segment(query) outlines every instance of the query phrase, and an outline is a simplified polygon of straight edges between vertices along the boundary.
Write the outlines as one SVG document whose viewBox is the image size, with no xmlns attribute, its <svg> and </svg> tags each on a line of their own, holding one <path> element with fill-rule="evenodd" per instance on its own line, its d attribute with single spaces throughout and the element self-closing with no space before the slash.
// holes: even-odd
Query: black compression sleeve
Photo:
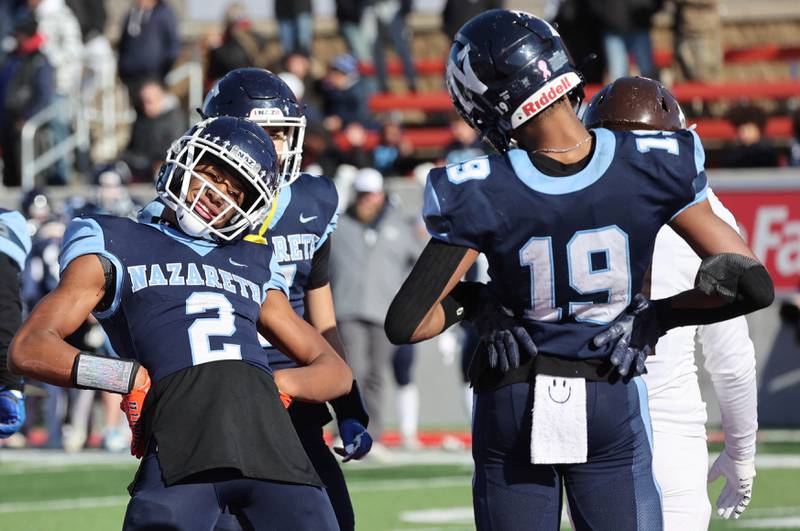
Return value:
<svg viewBox="0 0 800 531">
<path fill-rule="evenodd" d="M 329 273 L 329 260 L 331 249 L 331 237 L 329 237 L 323 244 L 314 254 L 312 259 L 311 270 L 306 288 L 309 289 L 315 289 L 324 286 L 330 282 Z"/>
<path fill-rule="evenodd" d="M 7 368 L 7 359 L 8 351 L 12 338 L 21 325 L 22 305 L 21 301 L 19 276 L 20 272 L 15 262 L 5 254 L 0 253 L 0 386 L 18 390 L 22 390 L 23 382 L 21 378 L 10 373 Z"/>
<path fill-rule="evenodd" d="M 104 294 L 102 298 L 94 309 L 94 311 L 99 312 L 107 310 L 111 307 L 115 296 L 116 284 L 116 271 L 113 265 L 109 259 L 102 255 L 97 255 L 101 263 L 103 269 L 105 281 Z"/>
<path fill-rule="evenodd" d="M 717 308 L 694 309 L 678 308 L 672 308 L 672 298 L 662 299 L 653 301 L 660 325 L 666 330 L 680 326 L 709 324 L 723 321 L 758 310 L 770 305 L 774 299 L 774 289 L 772 281 L 764 265 L 758 264 L 745 270 L 736 283 L 735 297 L 732 302 Z"/>
<path fill-rule="evenodd" d="M 455 246 L 431 239 L 421 254 L 408 277 L 394 298 L 389 308 L 384 325 L 386 335 L 393 344 L 408 344 L 417 327 L 442 293 L 457 267 L 469 249 L 468 247 Z"/>
</svg>

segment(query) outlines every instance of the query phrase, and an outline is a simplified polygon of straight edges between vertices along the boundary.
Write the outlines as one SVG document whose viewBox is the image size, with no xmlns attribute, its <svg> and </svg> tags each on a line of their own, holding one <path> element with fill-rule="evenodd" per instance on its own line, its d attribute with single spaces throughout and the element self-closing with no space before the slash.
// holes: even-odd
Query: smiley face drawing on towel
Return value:
<svg viewBox="0 0 800 531">
<path fill-rule="evenodd" d="M 571 384 L 566 381 L 568 380 L 561 378 L 553 378 L 552 382 L 548 387 L 548 393 L 551 400 L 556 403 L 563 404 L 570 400 L 572 389 Z"/>
</svg>

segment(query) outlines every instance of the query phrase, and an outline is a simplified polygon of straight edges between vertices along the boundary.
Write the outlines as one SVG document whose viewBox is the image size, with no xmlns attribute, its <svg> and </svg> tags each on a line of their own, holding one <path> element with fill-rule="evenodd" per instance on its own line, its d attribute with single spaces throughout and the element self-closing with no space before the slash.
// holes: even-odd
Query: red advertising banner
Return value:
<svg viewBox="0 0 800 531">
<path fill-rule="evenodd" d="M 770 189 L 764 190 L 753 189 L 725 190 L 715 188 L 715 193 L 736 218 L 742 230 L 742 234 L 756 255 L 765 265 L 772 276 L 777 292 L 795 292 L 800 290 L 800 188 L 781 190 Z"/>
</svg>

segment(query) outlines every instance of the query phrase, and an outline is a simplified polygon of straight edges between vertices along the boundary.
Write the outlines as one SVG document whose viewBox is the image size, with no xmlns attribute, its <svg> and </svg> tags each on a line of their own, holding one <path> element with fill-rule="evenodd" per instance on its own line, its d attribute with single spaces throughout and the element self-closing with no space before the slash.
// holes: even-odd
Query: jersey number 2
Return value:
<svg viewBox="0 0 800 531">
<path fill-rule="evenodd" d="M 577 231 L 567 243 L 567 261 L 570 287 L 580 295 L 602 293 L 607 294 L 607 303 L 580 302 L 568 302 L 568 311 L 578 322 L 610 323 L 631 301 L 631 283 L 628 235 L 615 225 L 596 229 Z M 541 321 L 557 321 L 561 319 L 563 301 L 556 301 L 552 239 L 548 237 L 532 237 L 519 252 L 520 265 L 530 268 L 531 300 L 533 306 L 524 312 L 529 319 Z"/>
<path fill-rule="evenodd" d="M 210 317 L 197 318 L 188 329 L 190 347 L 192 352 L 194 366 L 219 360 L 242 359 L 240 345 L 232 343 L 223 343 L 221 349 L 212 349 L 210 343 L 210 336 L 231 337 L 235 332 L 234 311 L 231 303 L 223 294 L 211 292 L 194 292 L 186 301 L 186 315 L 200 314 L 213 310 L 218 310 L 218 317 L 214 318 Z"/>
</svg>

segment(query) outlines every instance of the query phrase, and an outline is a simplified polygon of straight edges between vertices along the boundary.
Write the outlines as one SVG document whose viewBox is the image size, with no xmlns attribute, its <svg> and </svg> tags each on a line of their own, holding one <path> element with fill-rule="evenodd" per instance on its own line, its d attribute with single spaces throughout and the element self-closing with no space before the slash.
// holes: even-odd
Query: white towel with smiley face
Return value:
<svg viewBox="0 0 800 531">
<path fill-rule="evenodd" d="M 532 415 L 531 446 L 531 464 L 569 464 L 586 462 L 588 448 L 586 394 L 586 384 L 584 378 L 567 378 L 538 374 L 535 379 L 534 400 Z"/>
</svg>

